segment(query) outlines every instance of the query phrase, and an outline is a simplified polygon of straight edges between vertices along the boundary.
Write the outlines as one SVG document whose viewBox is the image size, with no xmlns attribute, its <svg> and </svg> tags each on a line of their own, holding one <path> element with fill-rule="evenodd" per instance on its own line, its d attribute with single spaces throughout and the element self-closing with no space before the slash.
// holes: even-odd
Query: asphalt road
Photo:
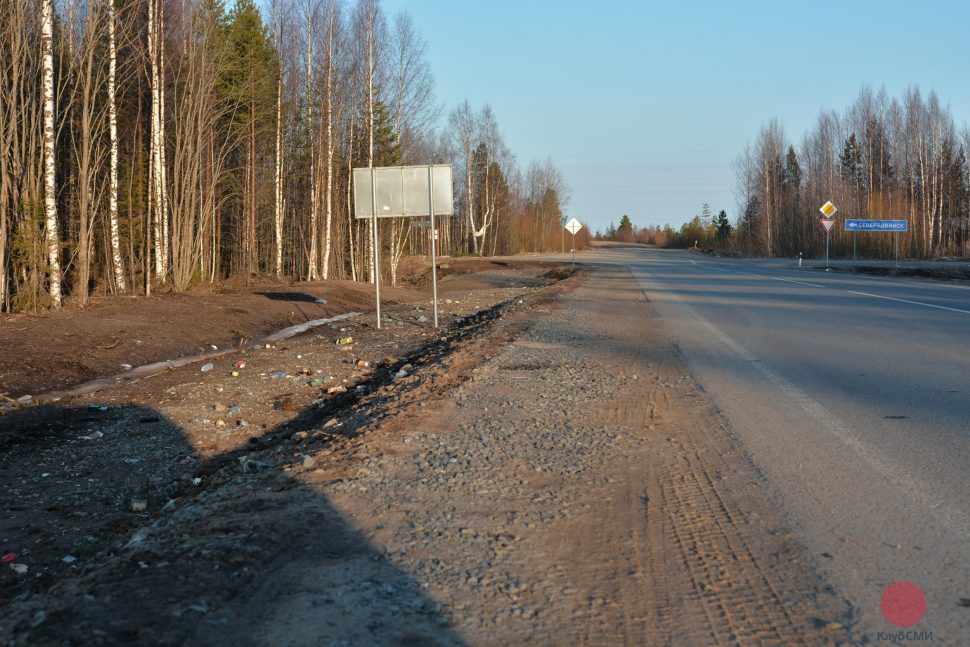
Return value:
<svg viewBox="0 0 970 647">
<path fill-rule="evenodd" d="M 582 252 L 576 260 L 627 265 L 678 341 L 693 374 L 714 399 L 764 477 L 767 488 L 826 577 L 851 604 L 851 621 L 878 645 L 900 631 L 933 632 L 933 644 L 969 644 L 970 635 L 970 593 L 970 286 L 947 283 L 800 270 L 778 264 L 715 258 L 696 253 L 623 247 Z M 913 581 L 926 592 L 926 617 L 904 630 L 887 622 L 879 606 L 884 588 L 897 581 Z"/>
</svg>

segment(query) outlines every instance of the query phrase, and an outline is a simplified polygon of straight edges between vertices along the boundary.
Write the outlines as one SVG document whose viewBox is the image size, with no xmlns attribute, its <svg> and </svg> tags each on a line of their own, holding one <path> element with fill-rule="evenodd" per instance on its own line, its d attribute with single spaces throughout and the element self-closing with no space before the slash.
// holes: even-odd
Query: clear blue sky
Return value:
<svg viewBox="0 0 970 647">
<path fill-rule="evenodd" d="M 732 162 L 765 122 L 777 117 L 796 146 L 822 109 L 846 109 L 865 83 L 899 97 L 908 85 L 919 85 L 924 94 L 934 88 L 960 128 L 970 117 L 970 2 L 870 0 L 757 2 L 745 0 L 655 2 L 486 0 L 382 0 L 388 17 L 407 9 L 427 41 L 437 95 L 448 110 L 465 97 L 477 108 L 491 103 L 506 141 L 523 167 L 533 158 L 552 157 L 573 191 L 566 212 L 588 223 L 595 231 L 629 213 L 635 224 L 679 225 L 700 212 L 703 202 L 736 216 Z"/>
</svg>

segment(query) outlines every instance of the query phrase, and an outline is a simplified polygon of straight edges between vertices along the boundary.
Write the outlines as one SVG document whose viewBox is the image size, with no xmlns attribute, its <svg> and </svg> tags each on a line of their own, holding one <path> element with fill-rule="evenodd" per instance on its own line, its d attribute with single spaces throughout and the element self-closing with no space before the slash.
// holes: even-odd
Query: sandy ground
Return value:
<svg viewBox="0 0 970 647">
<path fill-rule="evenodd" d="M 282 343 L 223 356 L 204 374 L 197 363 L 59 403 L 4 415 L 0 461 L 6 489 L 0 539 L 3 617 L 0 642 L 19 644 L 434 644 L 816 644 L 852 642 L 851 613 L 825 585 L 763 493 L 759 477 L 711 403 L 690 376 L 655 312 L 624 271 L 597 269 L 574 276 L 542 266 L 481 266 L 444 280 L 444 329 L 430 328 L 427 299 L 389 306 L 380 332 L 367 316 L 335 323 Z"/>
</svg>

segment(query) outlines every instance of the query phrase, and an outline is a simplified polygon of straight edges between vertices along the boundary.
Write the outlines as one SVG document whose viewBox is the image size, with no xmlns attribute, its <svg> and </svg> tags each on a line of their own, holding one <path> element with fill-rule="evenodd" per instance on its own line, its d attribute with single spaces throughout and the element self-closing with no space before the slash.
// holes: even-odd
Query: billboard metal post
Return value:
<svg viewBox="0 0 970 647">
<path fill-rule="evenodd" d="M 432 280 L 433 296 L 433 317 L 434 327 L 438 329 L 438 300 L 436 274 L 436 256 L 437 232 L 435 223 L 434 202 L 434 187 L 432 166 L 428 166 L 429 195 L 429 204 L 430 224 L 431 246 Z"/>
<path fill-rule="evenodd" d="M 829 239 L 830 233 L 827 229 L 826 232 L 826 268 L 829 268 Z"/>
<path fill-rule="evenodd" d="M 376 205 L 376 191 L 375 172 L 372 164 L 370 170 L 372 206 L 372 233 L 373 263 L 374 267 L 373 274 L 373 279 L 375 284 L 377 328 L 381 329 L 381 311 L 380 288 L 380 270 L 377 229 L 378 225 L 378 221 Z"/>
</svg>

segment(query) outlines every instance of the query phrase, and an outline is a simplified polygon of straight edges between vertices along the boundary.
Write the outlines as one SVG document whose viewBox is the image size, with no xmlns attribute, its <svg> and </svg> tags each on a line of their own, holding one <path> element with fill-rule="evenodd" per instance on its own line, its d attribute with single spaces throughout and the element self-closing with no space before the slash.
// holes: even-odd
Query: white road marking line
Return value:
<svg viewBox="0 0 970 647">
<path fill-rule="evenodd" d="M 797 284 L 820 288 L 827 288 L 831 286 L 788 279 L 719 268 L 706 264 L 699 264 L 692 260 L 691 263 L 699 267 L 703 267 L 729 273 L 734 273 L 739 275 L 772 280 Z M 916 305 L 944 310 L 966 314 L 970 314 L 970 310 L 966 310 L 922 302 L 903 299 L 850 290 L 846 290 L 847 293 Z"/>
<path fill-rule="evenodd" d="M 668 289 L 668 294 L 680 303 L 687 313 L 705 327 L 719 340 L 757 371 L 838 440 L 853 451 L 871 468 L 899 489 L 951 531 L 964 535 L 970 535 L 970 516 L 960 508 L 946 504 L 942 497 L 933 497 L 925 485 L 904 471 L 902 467 L 883 457 L 880 452 L 855 437 L 848 425 L 801 389 L 768 366 L 747 349 L 695 311 L 680 295 Z M 636 277 L 642 288 L 646 289 L 639 277 Z"/>
<path fill-rule="evenodd" d="M 966 314 L 970 314 L 970 310 L 966 310 L 927 303 L 885 296 L 862 292 L 856 291 L 848 290 L 849 293 L 859 295 L 899 302 L 944 310 Z"/>
</svg>

